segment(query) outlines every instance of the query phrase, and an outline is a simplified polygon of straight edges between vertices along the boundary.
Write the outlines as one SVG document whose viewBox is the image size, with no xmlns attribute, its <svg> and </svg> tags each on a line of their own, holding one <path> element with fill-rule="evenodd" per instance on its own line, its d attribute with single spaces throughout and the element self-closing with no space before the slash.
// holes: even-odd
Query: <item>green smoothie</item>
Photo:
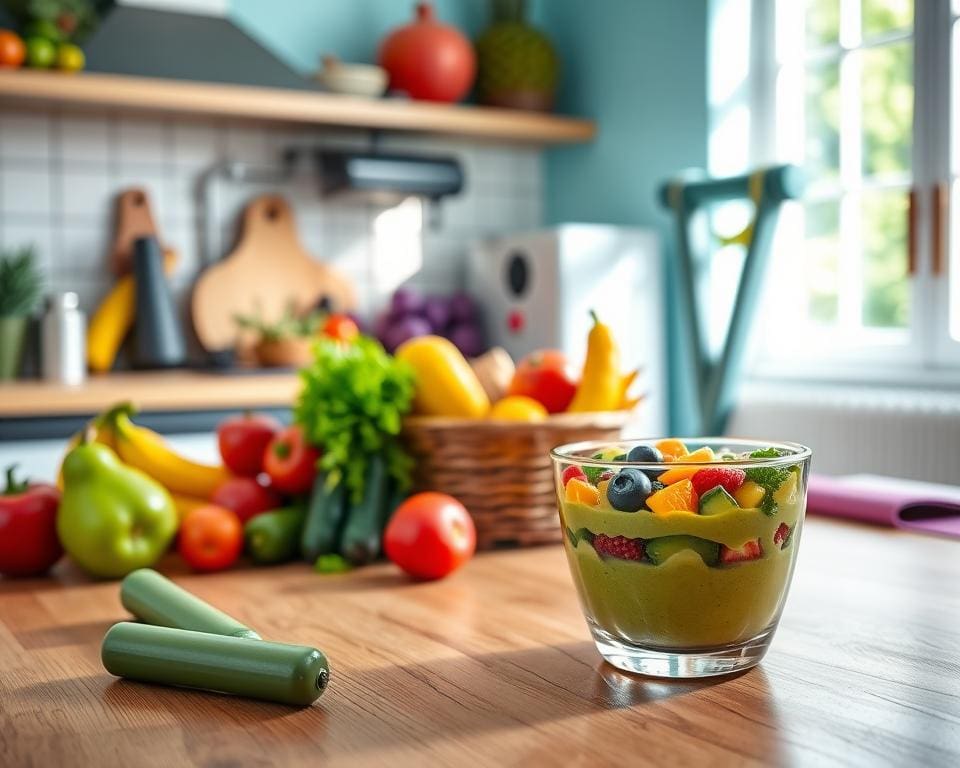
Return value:
<svg viewBox="0 0 960 768">
<path fill-rule="evenodd" d="M 685 511 L 654 513 L 645 510 L 629 514 L 602 506 L 563 502 L 560 515 L 566 532 L 565 546 L 576 585 L 587 619 L 614 637 L 636 645 L 667 650 L 706 648 L 746 641 L 774 625 L 782 608 L 795 558 L 803 514 L 804 494 L 794 484 L 780 500 L 775 514 L 769 515 L 759 509 L 734 509 L 706 516 Z M 592 542 L 596 535 L 641 540 L 646 553 L 640 560 L 599 555 Z M 710 555 L 725 549 L 740 550 L 753 546 L 750 559 L 739 562 L 724 562 Z M 685 547 L 682 539 L 664 539 L 677 536 L 697 536 L 697 547 Z M 789 534 L 784 538 L 782 525 L 789 527 Z M 681 542 L 668 548 L 657 544 Z"/>
</svg>

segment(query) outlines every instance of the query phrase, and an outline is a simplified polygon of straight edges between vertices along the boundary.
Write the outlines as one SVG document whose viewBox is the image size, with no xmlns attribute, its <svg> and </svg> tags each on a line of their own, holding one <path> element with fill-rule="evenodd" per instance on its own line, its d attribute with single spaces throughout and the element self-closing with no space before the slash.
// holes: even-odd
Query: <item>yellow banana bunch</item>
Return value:
<svg viewBox="0 0 960 768">
<path fill-rule="evenodd" d="M 230 476 L 222 465 L 208 465 L 193 461 L 174 452 L 160 435 L 151 430 L 133 423 L 129 416 L 131 409 L 128 405 L 112 409 L 112 421 L 116 434 L 117 453 L 125 463 L 143 471 L 174 494 L 201 500 L 209 499 L 218 486 Z"/>
</svg>

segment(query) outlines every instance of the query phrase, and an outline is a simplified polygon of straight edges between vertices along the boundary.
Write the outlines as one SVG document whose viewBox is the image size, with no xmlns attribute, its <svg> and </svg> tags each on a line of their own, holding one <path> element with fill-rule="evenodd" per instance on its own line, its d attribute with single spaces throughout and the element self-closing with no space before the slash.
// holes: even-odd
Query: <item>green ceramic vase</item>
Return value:
<svg viewBox="0 0 960 768">
<path fill-rule="evenodd" d="M 19 371 L 28 317 L 19 315 L 0 316 L 0 381 L 15 379 Z"/>
</svg>

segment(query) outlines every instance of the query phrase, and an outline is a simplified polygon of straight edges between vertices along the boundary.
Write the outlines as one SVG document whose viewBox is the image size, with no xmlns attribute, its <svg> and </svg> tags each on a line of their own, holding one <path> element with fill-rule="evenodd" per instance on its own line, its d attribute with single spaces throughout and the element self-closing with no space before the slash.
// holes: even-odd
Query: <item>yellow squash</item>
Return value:
<svg viewBox="0 0 960 768">
<path fill-rule="evenodd" d="M 91 318 L 87 333 L 87 360 L 90 370 L 96 373 L 104 373 L 111 369 L 125 337 L 133 323 L 135 314 L 135 284 L 133 275 L 129 274 L 120 278 L 98 307 Z M 173 269 L 176 262 L 175 252 L 167 250 L 164 254 L 164 270 L 168 275 Z"/>
<path fill-rule="evenodd" d="M 620 353 L 609 326 L 599 321 L 595 312 L 591 312 L 594 324 L 588 337 L 587 353 L 581 381 L 567 411 L 574 412 L 613 411 L 621 408 L 624 395 L 624 379 L 620 372 Z"/>
<path fill-rule="evenodd" d="M 197 462 L 182 456 L 173 451 L 162 437 L 154 431 L 135 424 L 129 418 L 130 406 L 121 406 L 112 410 L 113 423 L 116 433 L 117 453 L 125 463 L 142 471 L 157 481 L 172 493 L 200 499 L 209 499 L 218 486 L 231 476 L 222 465 L 210 465 Z"/>
<path fill-rule="evenodd" d="M 478 378 L 456 346 L 446 339 L 438 336 L 422 336 L 410 340 L 401 345 L 395 353 L 397 358 L 406 362 L 413 368 L 416 378 L 414 409 L 416 413 L 423 415 L 481 419 L 486 415 L 490 408 L 489 399 Z"/>
</svg>

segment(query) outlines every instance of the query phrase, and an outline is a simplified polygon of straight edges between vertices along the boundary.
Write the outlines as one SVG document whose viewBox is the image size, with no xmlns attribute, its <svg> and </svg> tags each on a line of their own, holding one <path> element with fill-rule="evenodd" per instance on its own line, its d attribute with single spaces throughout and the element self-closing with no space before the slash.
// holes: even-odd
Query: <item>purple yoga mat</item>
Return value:
<svg viewBox="0 0 960 768">
<path fill-rule="evenodd" d="M 840 517 L 874 524 L 891 526 L 916 531 L 960 538 L 960 487 L 942 485 L 870 475 L 835 477 L 811 475 L 809 479 L 807 508 L 810 513 Z"/>
</svg>

